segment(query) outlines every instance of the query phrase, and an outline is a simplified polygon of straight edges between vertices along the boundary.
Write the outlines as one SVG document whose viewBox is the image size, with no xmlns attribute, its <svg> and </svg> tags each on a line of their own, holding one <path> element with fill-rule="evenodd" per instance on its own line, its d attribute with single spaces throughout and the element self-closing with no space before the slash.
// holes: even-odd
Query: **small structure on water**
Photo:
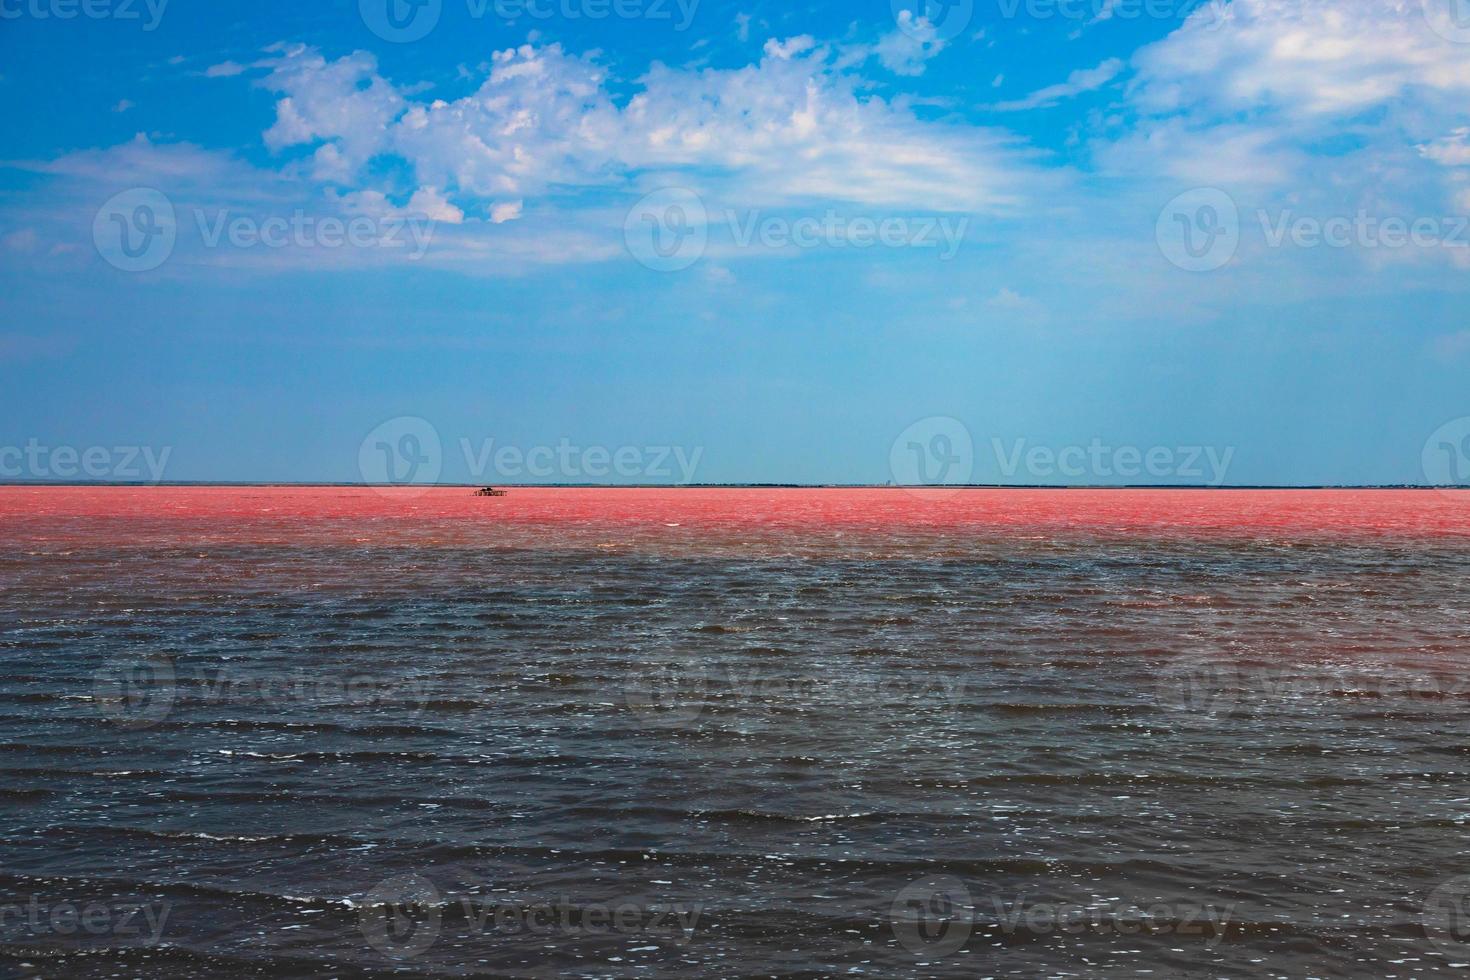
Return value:
<svg viewBox="0 0 1470 980">
<path fill-rule="evenodd" d="M 507 495 L 507 491 L 490 487 L 485 487 L 475 491 L 475 495 L 479 496 L 494 497 L 499 497 Z"/>
</svg>

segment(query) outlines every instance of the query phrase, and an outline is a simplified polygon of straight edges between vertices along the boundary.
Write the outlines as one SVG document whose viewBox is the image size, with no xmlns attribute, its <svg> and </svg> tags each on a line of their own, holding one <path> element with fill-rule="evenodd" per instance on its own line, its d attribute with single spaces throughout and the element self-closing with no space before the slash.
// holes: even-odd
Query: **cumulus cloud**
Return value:
<svg viewBox="0 0 1470 980">
<path fill-rule="evenodd" d="M 376 74 L 376 59 L 362 51 L 330 62 L 314 50 L 297 46 L 283 50 L 262 85 L 274 91 L 288 93 L 276 103 L 276 122 L 263 134 L 266 145 L 273 150 L 320 142 L 313 161 L 314 174 L 318 179 L 346 181 L 381 149 L 387 128 L 402 114 L 406 102 L 396 89 Z"/>
<path fill-rule="evenodd" d="M 441 188 L 452 198 L 518 199 L 559 189 L 621 186 L 650 172 L 681 173 L 749 202 L 774 203 L 812 197 L 933 210 L 973 210 L 1013 203 L 1029 166 L 1025 156 L 1003 132 L 920 121 L 904 108 L 867 93 L 851 58 L 802 36 L 766 42 L 760 61 L 737 69 L 681 69 L 654 63 L 620 105 L 610 93 L 608 72 L 592 58 L 569 53 L 557 44 L 511 48 L 494 54 L 488 76 L 475 92 L 455 100 L 417 100 L 379 74 L 374 59 L 361 51 L 330 62 L 312 48 L 285 49 L 263 84 L 283 95 L 265 141 L 272 149 L 310 148 L 313 174 L 319 180 L 348 184 L 360 179 L 373 156 L 388 155 L 408 162 L 419 184 Z"/>
<path fill-rule="evenodd" d="M 891 93 L 895 75 L 916 75 L 942 45 L 913 27 L 865 44 L 826 43 L 807 35 L 766 40 L 749 64 L 719 68 L 652 64 L 635 76 L 616 77 L 601 57 L 537 42 L 503 50 L 454 79 L 453 98 L 417 79 L 392 80 L 366 51 L 327 54 L 306 45 L 277 45 L 248 71 L 275 100 L 275 118 L 261 136 L 276 162 L 262 169 L 228 153 L 139 138 L 111 149 L 76 153 L 36 168 L 81 184 L 166 187 L 179 206 L 213 200 L 270 214 L 308 202 L 324 212 L 381 216 L 424 215 L 437 223 L 430 260 L 498 271 L 546 262 L 599 261 L 623 254 L 623 222 L 632 199 L 672 184 L 697 190 L 713 216 L 726 209 L 855 207 L 892 213 L 957 212 L 995 216 L 1054 214 L 1067 220 L 1067 241 L 1087 239 L 1094 255 L 1123 255 L 1142 233 L 1151 256 L 1154 217 L 1166 198 L 1191 185 L 1228 187 L 1246 215 L 1267 203 L 1348 215 L 1365 206 L 1399 214 L 1438 214 L 1447 200 L 1470 207 L 1470 128 L 1463 125 L 1464 53 L 1431 33 L 1400 0 L 1234 0 L 1187 22 L 1125 63 L 1113 58 L 995 109 L 1019 114 L 1114 85 L 1107 112 L 1076 118 L 1077 139 L 1088 138 L 1097 181 L 1086 183 L 1000 127 L 916 115 L 915 102 Z M 9 227 L 40 227 L 44 242 L 86 241 L 90 226 L 71 232 L 27 219 Z M 1001 292 L 988 305 L 1012 309 L 1024 294 Z M 89 215 L 108 194 L 88 190 Z M 363 261 L 343 251 L 317 261 Z M 230 253 L 212 252 L 205 261 L 235 260 Z M 1057 262 L 1054 242 L 1039 262 Z"/>
<path fill-rule="evenodd" d="M 392 263 L 405 253 L 388 249 L 255 249 L 211 246 L 198 232 L 237 218 L 314 221 L 334 216 L 433 222 L 425 262 L 499 276 L 553 262 L 603 261 L 625 254 L 623 227 L 629 204 L 650 190 L 674 184 L 697 190 L 713 214 L 732 209 L 807 209 L 847 205 L 902 214 L 946 212 L 1005 214 L 1051 183 L 1034 152 L 1005 130 L 921 119 L 902 98 L 885 99 L 865 71 L 878 68 L 872 47 L 824 44 L 806 35 L 768 40 L 752 63 L 732 68 L 650 66 L 636 78 L 614 78 L 596 56 L 572 53 L 556 44 L 528 44 L 500 51 L 470 73 L 471 85 L 456 98 L 437 98 L 416 80 L 390 81 L 369 52 L 330 57 L 306 45 L 276 45 L 250 67 L 255 85 L 273 94 L 276 114 L 260 139 L 276 160 L 264 168 L 230 152 L 183 143 L 154 143 L 141 134 L 130 142 L 33 165 L 53 179 L 47 192 L 67 206 L 33 221 L 48 241 L 86 244 L 98 202 L 129 186 L 163 188 L 177 211 L 180 233 L 174 259 L 157 275 L 183 275 L 185 269 L 258 270 Z"/>
<path fill-rule="evenodd" d="M 609 148 L 616 135 L 616 113 L 603 87 L 606 72 L 587 59 L 566 54 L 558 44 L 539 50 L 528 46 L 495 53 L 489 76 L 475 93 L 455 101 L 397 102 L 408 107 L 394 125 L 375 129 L 378 150 L 410 160 L 418 179 L 480 199 L 541 192 L 553 185 L 584 185 L 605 182 Z M 375 76 L 374 85 L 389 85 Z"/>
</svg>

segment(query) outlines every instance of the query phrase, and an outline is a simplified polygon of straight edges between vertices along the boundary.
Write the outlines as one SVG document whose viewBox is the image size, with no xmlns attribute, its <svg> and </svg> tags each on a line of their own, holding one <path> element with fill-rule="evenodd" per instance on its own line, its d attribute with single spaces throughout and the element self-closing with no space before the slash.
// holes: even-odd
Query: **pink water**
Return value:
<svg viewBox="0 0 1470 980">
<path fill-rule="evenodd" d="M 1226 536 L 1290 538 L 1349 535 L 1375 537 L 1470 537 L 1470 491 L 1410 490 L 1107 490 L 709 489 L 700 488 L 572 489 L 520 488 L 501 498 L 479 498 L 466 488 L 402 489 L 294 487 L 0 487 L 0 522 L 18 541 L 76 540 L 102 531 L 216 543 L 276 540 L 283 534 L 328 543 L 406 534 L 422 545 L 425 535 L 452 543 L 489 542 L 509 533 L 541 532 L 544 544 L 569 543 L 615 531 L 624 543 L 677 539 L 848 535 L 939 535 L 943 537 L 1065 535 Z"/>
</svg>

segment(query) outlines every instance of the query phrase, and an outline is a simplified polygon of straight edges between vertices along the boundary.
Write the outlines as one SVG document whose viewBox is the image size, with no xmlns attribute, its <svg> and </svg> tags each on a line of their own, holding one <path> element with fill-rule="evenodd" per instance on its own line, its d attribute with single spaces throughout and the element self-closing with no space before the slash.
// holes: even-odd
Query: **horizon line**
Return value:
<svg viewBox="0 0 1470 980">
<path fill-rule="evenodd" d="M 488 486 L 505 489 L 590 489 L 613 490 L 650 489 L 821 489 L 922 490 L 1354 490 L 1470 490 L 1470 485 L 1406 484 L 1003 484 L 928 484 L 792 483 L 770 482 L 611 484 L 583 483 L 454 483 L 394 484 L 327 481 L 236 481 L 232 480 L 92 481 L 0 480 L 0 488 L 139 488 L 162 487 L 246 488 L 429 489 L 478 489 Z"/>
</svg>

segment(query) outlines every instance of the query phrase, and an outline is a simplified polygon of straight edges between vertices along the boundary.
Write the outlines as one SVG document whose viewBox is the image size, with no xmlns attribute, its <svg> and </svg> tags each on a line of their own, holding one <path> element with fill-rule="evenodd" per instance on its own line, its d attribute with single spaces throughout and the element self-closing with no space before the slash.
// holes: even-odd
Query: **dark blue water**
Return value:
<svg viewBox="0 0 1470 980">
<path fill-rule="evenodd" d="M 1470 873 L 1470 686 L 1463 666 L 1470 633 L 1470 546 L 1434 541 L 993 540 L 954 536 L 891 549 L 781 553 L 756 545 L 705 552 L 238 544 L 209 551 L 118 543 L 4 554 L 0 567 L 0 971 L 49 976 L 350 976 L 392 972 L 431 976 L 1416 976 L 1455 972 L 1470 961 L 1459 876 Z"/>
</svg>

